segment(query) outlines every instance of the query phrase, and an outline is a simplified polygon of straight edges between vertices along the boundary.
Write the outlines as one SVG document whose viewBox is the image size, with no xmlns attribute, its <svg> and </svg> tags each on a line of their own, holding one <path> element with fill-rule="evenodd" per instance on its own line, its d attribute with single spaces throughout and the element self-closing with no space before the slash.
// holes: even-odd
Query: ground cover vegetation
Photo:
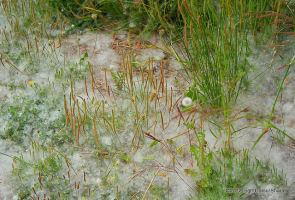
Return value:
<svg viewBox="0 0 295 200">
<path fill-rule="evenodd" d="M 2 0 L 0 4 L 0 61 L 2 74 L 0 84 L 6 95 L 0 98 L 0 139 L 21 148 L 18 156 L 4 152 L 0 154 L 12 158 L 11 180 L 14 197 L 18 199 L 211 199 L 250 199 L 267 198 L 246 189 L 262 189 L 268 186 L 284 190 L 280 198 L 290 197 L 294 183 L 287 182 L 287 175 L 268 162 L 261 161 L 253 156 L 253 151 L 272 130 L 276 131 L 275 142 L 282 145 L 286 139 L 295 142 L 294 136 L 276 124 L 276 107 L 294 63 L 294 55 L 290 55 L 286 39 L 293 40 L 295 19 L 294 2 L 283 0 L 215 0 L 170 0 L 84 0 L 37 0 Z M 249 108 L 239 109 L 237 103 L 241 94 L 245 94 L 252 88 L 253 81 L 249 75 L 257 70 L 249 61 L 255 48 L 262 47 L 267 51 L 273 49 L 284 64 L 276 68 L 280 74 L 271 109 L 261 118 L 250 113 Z M 69 36 L 87 33 L 105 32 L 114 34 L 127 33 L 126 45 L 116 47 L 121 60 L 119 69 L 97 69 L 95 63 L 90 62 L 90 52 L 84 52 L 80 45 L 74 59 L 67 59 L 61 50 Z M 247 119 L 250 123 L 244 126 L 263 128 L 258 137 L 253 138 L 252 148 L 237 150 L 233 139 L 239 132 L 235 126 L 236 121 Z M 165 56 L 160 59 L 139 60 L 136 54 L 141 49 L 160 49 Z M 178 68 L 175 76 L 169 75 L 171 63 L 177 63 Z M 160 45 L 149 41 L 155 34 L 158 38 Z M 184 193 L 181 185 L 188 187 L 190 192 Z M 228 189 L 236 189 L 240 192 L 229 192 Z M 73 47 L 66 47 L 66 51 L 70 51 Z M 189 98 L 187 102 L 181 100 L 185 97 Z"/>
</svg>

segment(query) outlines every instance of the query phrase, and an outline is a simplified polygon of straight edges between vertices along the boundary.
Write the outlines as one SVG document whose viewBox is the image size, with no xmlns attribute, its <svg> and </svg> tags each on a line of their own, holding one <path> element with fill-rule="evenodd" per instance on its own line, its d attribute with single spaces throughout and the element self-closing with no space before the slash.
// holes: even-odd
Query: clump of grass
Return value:
<svg viewBox="0 0 295 200">
<path fill-rule="evenodd" d="M 182 2 L 179 7 L 184 23 L 184 37 L 183 41 L 184 51 L 184 58 L 183 63 L 190 76 L 189 80 L 193 80 L 188 95 L 196 101 L 213 108 L 224 107 L 235 101 L 242 87 L 244 87 L 247 80 L 247 73 L 250 67 L 247 61 L 247 57 L 250 53 L 248 43 L 247 35 L 251 33 L 255 34 L 260 30 L 263 36 L 269 38 L 273 32 L 273 27 L 271 22 L 275 20 L 273 16 L 262 18 L 258 16 L 249 18 L 245 15 L 266 11 L 279 9 L 279 0 L 272 4 L 268 1 L 262 1 L 258 3 L 253 1 L 246 2 L 229 2 L 217 1 L 214 3 L 207 1 L 197 2 L 199 1 L 190 1 L 188 2 Z"/>
<path fill-rule="evenodd" d="M 191 199 L 237 199 L 258 197 L 249 190 L 261 189 L 270 184 L 277 190 L 281 189 L 286 190 L 287 182 L 286 184 L 286 179 L 283 173 L 279 174 L 271 168 L 269 163 L 263 163 L 256 159 L 252 161 L 249 157 L 247 151 L 238 152 L 234 152 L 226 150 L 220 150 L 219 152 L 213 153 L 211 157 L 207 158 L 210 161 L 203 167 L 199 173 L 193 171 L 189 173 L 196 179 L 196 185 L 198 188 L 198 192 L 195 197 L 191 197 Z M 199 153 L 192 149 L 193 153 L 197 160 L 199 157 Z"/>
<path fill-rule="evenodd" d="M 116 26 L 120 29 L 127 29 L 140 32 L 140 36 L 145 38 L 155 31 L 163 28 L 168 30 L 172 29 L 177 30 L 177 26 L 181 24 L 179 20 L 179 14 L 177 11 L 177 0 L 169 1 L 162 1 L 158 0 L 154 1 L 148 0 L 135 2 L 130 0 L 126 1 L 118 1 L 114 0 L 98 1 L 97 0 L 80 2 L 81 1 L 62 1 L 49 1 L 50 6 L 56 11 L 60 12 L 64 16 L 77 28 L 83 29 L 88 28 L 93 29 L 109 25 Z"/>
</svg>

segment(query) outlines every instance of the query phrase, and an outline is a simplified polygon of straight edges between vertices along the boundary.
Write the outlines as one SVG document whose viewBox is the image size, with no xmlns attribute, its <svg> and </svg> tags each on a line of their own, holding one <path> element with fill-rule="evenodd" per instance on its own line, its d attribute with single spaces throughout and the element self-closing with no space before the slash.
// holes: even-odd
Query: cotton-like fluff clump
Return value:
<svg viewBox="0 0 295 200">
<path fill-rule="evenodd" d="M 102 138 L 102 140 L 103 144 L 107 145 L 111 145 L 112 143 L 111 138 L 106 136 Z"/>
<path fill-rule="evenodd" d="M 137 25 L 133 22 L 130 22 L 129 25 L 130 28 L 135 28 L 136 26 Z"/>
<path fill-rule="evenodd" d="M 1 159 L 0 166 L 0 199 L 16 199 L 12 196 L 14 195 L 13 189 L 11 183 L 11 174 L 10 172 L 13 160 L 13 159 L 9 157 L 4 155 L 0 155 L 0 161 Z M 2 140 L 0 140 L 0 151 L 9 155 L 15 155 L 19 148 L 18 148 L 10 143 Z"/>
<path fill-rule="evenodd" d="M 133 158 L 135 162 L 142 163 L 144 159 L 144 156 L 142 152 L 140 151 L 138 151 L 134 156 L 134 158 Z"/>
<path fill-rule="evenodd" d="M 97 177 L 96 182 L 99 186 L 102 182 L 103 181 L 99 178 L 98 179 Z"/>
<path fill-rule="evenodd" d="M 72 164 L 74 169 L 79 169 L 86 165 L 86 160 L 82 158 L 81 154 L 77 153 L 75 153 L 72 157 Z"/>
<path fill-rule="evenodd" d="M 114 64 L 110 64 L 109 69 L 113 71 L 116 70 L 118 70 L 119 67 L 118 66 Z"/>
<path fill-rule="evenodd" d="M 192 99 L 189 97 L 185 97 L 184 99 L 183 97 L 182 104 L 185 108 L 186 107 L 192 105 Z"/>
</svg>

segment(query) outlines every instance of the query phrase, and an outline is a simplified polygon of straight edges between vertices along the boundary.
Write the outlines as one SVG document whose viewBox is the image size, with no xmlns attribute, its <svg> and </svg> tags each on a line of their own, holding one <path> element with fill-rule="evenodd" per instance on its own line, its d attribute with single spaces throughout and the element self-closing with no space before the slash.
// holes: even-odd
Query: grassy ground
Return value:
<svg viewBox="0 0 295 200">
<path fill-rule="evenodd" d="M 86 1 L 48 0 L 11 1 L 5 0 L 0 2 L 0 62 L 1 66 L 0 97 L 0 123 L 1 155 L 6 157 L 6 163 L 0 167 L 5 168 L 12 166 L 10 175 L 0 173 L 0 178 L 11 187 L 10 192 L 1 192 L 0 197 L 6 199 L 248 199 L 286 199 L 294 197 L 293 190 L 295 181 L 294 168 L 281 165 L 293 166 L 295 153 L 293 125 L 294 116 L 290 114 L 295 107 L 292 92 L 294 55 L 294 3 L 280 0 L 263 1 L 202 0 L 170 1 L 148 0 L 137 1 L 123 0 Z"/>
</svg>

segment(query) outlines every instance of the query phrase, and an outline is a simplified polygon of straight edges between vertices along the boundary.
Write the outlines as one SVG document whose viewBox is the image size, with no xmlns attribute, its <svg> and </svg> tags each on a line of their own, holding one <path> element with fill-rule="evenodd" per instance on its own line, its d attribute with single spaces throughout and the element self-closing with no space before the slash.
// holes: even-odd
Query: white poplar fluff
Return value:
<svg viewBox="0 0 295 200">
<path fill-rule="evenodd" d="M 135 28 L 136 26 L 137 25 L 133 22 L 130 22 L 129 25 L 130 28 Z"/>
<path fill-rule="evenodd" d="M 112 70 L 117 70 L 118 68 L 118 66 L 114 64 L 110 64 L 109 69 Z"/>
<path fill-rule="evenodd" d="M 182 103 L 182 105 L 186 107 L 192 105 L 192 99 L 188 97 L 184 97 L 186 98 L 183 98 Z"/>
</svg>

